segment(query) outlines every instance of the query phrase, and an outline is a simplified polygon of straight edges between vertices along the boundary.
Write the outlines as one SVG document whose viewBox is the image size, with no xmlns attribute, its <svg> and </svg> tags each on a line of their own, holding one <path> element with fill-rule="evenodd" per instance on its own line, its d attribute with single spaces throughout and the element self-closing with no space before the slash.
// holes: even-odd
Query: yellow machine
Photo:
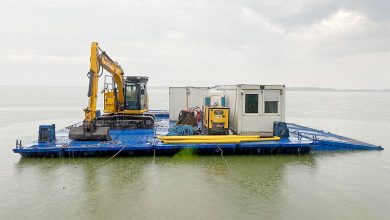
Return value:
<svg viewBox="0 0 390 220">
<path fill-rule="evenodd" d="M 207 134 L 221 135 L 225 135 L 228 134 L 229 130 L 229 109 L 228 107 L 216 106 L 204 106 L 203 109 L 203 125 L 205 129 Z"/>
<path fill-rule="evenodd" d="M 73 140 L 110 140 L 109 132 L 109 128 L 153 128 L 155 119 L 153 114 L 147 113 L 148 109 L 148 96 L 146 86 L 149 77 L 139 76 L 124 76 L 124 72 L 120 65 L 109 57 L 104 51 L 100 49 L 97 42 L 93 42 L 91 46 L 90 69 L 88 73 L 89 83 L 88 95 L 89 99 L 88 107 L 84 108 L 85 116 L 82 127 L 70 127 L 69 138 Z M 112 75 L 112 83 L 105 82 L 103 91 L 104 95 L 104 110 L 105 114 L 101 116 L 97 114 L 96 103 L 97 105 L 98 82 L 99 78 L 102 74 L 99 73 L 104 69 Z"/>
</svg>

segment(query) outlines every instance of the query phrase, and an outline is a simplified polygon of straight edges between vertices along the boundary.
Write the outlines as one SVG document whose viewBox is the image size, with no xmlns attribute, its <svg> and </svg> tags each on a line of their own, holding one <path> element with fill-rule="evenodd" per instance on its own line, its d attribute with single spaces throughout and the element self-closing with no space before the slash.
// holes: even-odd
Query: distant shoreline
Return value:
<svg viewBox="0 0 390 220">
<path fill-rule="evenodd" d="M 329 88 L 311 87 L 287 87 L 285 88 L 289 91 L 303 91 L 322 92 L 390 92 L 390 89 L 337 89 Z"/>
</svg>

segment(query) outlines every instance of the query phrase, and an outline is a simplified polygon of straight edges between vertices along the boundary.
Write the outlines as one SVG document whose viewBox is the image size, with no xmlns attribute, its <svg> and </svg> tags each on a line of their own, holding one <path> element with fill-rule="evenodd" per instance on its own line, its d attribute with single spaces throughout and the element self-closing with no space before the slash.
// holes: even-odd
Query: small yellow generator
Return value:
<svg viewBox="0 0 390 220">
<path fill-rule="evenodd" d="M 204 106 L 203 109 L 203 125 L 207 134 L 214 135 L 227 135 L 229 131 L 229 109 L 228 107 L 216 106 Z"/>
</svg>

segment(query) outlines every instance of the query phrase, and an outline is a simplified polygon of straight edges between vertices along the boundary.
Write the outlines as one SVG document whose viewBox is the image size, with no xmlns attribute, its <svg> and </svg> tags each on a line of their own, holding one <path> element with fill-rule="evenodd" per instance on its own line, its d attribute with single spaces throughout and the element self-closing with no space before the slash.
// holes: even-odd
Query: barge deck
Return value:
<svg viewBox="0 0 390 220">
<path fill-rule="evenodd" d="M 173 155 L 183 150 L 191 150 L 198 154 L 268 154 L 305 154 L 326 151 L 383 150 L 382 147 L 362 142 L 357 140 L 291 123 L 286 124 L 290 131 L 290 137 L 275 141 L 250 142 L 211 144 L 165 144 L 158 140 L 156 136 L 166 135 L 170 127 L 174 126 L 174 123 L 169 122 L 169 113 L 164 111 L 154 112 L 156 117 L 156 127 L 152 129 L 116 130 L 110 130 L 112 141 L 73 141 L 68 138 L 69 129 L 63 129 L 56 132 L 56 141 L 49 143 L 41 143 L 34 141 L 24 146 L 19 145 L 14 148 L 13 151 L 20 154 L 24 157 L 67 157 L 108 156 L 112 155 L 125 156 L 150 155 Z"/>
</svg>

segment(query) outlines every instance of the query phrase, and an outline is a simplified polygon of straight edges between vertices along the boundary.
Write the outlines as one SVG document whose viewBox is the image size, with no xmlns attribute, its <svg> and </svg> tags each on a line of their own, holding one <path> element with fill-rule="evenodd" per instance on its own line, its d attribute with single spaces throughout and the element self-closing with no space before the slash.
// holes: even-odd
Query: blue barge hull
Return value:
<svg viewBox="0 0 390 220">
<path fill-rule="evenodd" d="M 169 113 L 162 111 L 155 112 L 157 124 L 154 129 L 116 130 L 110 130 L 112 141 L 73 141 L 68 139 L 68 129 L 64 129 L 56 132 L 56 141 L 51 143 L 39 143 L 35 141 L 23 147 L 18 146 L 12 150 L 20 154 L 24 157 L 71 157 L 104 156 L 116 155 L 121 156 L 152 155 L 173 155 L 183 150 L 189 150 L 199 154 L 235 154 L 307 154 L 311 152 L 327 151 L 366 150 L 384 150 L 381 146 L 374 145 L 338 135 L 294 124 L 289 123 L 290 137 L 284 138 L 279 141 L 245 142 L 234 144 L 165 144 L 158 140 L 155 136 L 165 135 L 173 124 L 169 122 Z"/>
</svg>

